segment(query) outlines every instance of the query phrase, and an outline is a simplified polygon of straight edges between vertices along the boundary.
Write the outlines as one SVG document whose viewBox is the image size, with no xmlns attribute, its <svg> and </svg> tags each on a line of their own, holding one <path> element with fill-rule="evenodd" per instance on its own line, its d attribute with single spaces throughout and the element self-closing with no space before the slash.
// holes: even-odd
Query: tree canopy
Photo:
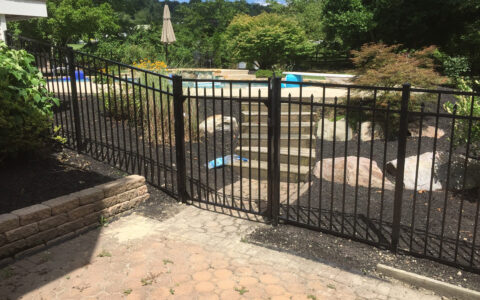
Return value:
<svg viewBox="0 0 480 300">
<path fill-rule="evenodd" d="M 237 61 L 245 61 L 249 63 L 255 64 L 262 69 L 270 69 L 274 65 L 279 63 L 284 64 L 291 64 L 299 57 L 308 53 L 311 47 L 304 32 L 295 19 L 272 13 L 263 13 L 257 16 L 240 15 L 235 17 L 228 27 L 226 33 L 227 48 L 231 54 L 233 59 Z"/>
<path fill-rule="evenodd" d="M 76 42 L 80 39 L 88 40 L 92 38 L 97 38 L 109 34 L 114 34 L 118 32 L 120 28 L 118 24 L 118 17 L 116 13 L 108 3 L 95 4 L 92 0 L 50 0 L 46 3 L 49 17 L 44 19 L 34 19 L 25 23 L 21 23 L 22 31 L 29 32 L 36 36 L 52 41 L 60 45 L 65 45 L 68 43 Z"/>
<path fill-rule="evenodd" d="M 344 55 L 358 49 L 365 43 L 403 44 L 403 50 L 411 50 L 436 45 L 448 64 L 455 60 L 468 62 L 468 70 L 474 74 L 480 74 L 480 22 L 480 0 L 286 0 L 285 6 L 273 0 L 267 0 L 267 5 L 248 3 L 244 0 L 231 1 L 223 0 L 191 0 L 187 3 L 174 1 L 162 2 L 155 0 L 47 0 L 49 18 L 19 22 L 19 30 L 25 35 L 50 41 L 60 44 L 74 43 L 81 39 L 87 41 L 92 38 L 99 40 L 98 45 L 92 46 L 92 50 L 117 52 L 119 58 L 126 62 L 134 57 L 145 55 L 160 57 L 164 54 L 162 45 L 157 45 L 159 32 L 161 31 L 163 6 L 167 3 L 171 9 L 173 26 L 178 41 L 170 46 L 170 55 L 173 63 L 194 66 L 227 67 L 248 49 L 256 51 L 260 48 L 247 48 L 258 43 L 251 38 L 261 31 L 255 29 L 252 34 L 241 34 L 250 41 L 235 40 L 244 50 L 237 49 L 232 57 L 231 31 L 246 25 L 247 16 L 254 17 L 264 13 L 275 13 L 264 17 L 265 26 L 269 25 L 274 35 L 291 26 L 280 19 L 292 20 L 301 39 L 317 43 L 316 50 L 321 55 Z M 291 51 L 275 63 L 292 63 L 292 51 L 287 46 L 286 51 Z M 264 61 L 269 65 L 265 58 L 257 57 L 248 60 Z M 149 25 L 149 30 L 141 29 L 135 25 Z M 305 52 L 295 48 L 296 53 Z"/>
</svg>

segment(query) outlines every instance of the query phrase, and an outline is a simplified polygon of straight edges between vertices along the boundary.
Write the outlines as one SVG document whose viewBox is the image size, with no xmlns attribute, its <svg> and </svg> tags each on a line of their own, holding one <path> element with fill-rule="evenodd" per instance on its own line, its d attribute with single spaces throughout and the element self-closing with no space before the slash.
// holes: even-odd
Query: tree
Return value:
<svg viewBox="0 0 480 300">
<path fill-rule="evenodd" d="M 324 25 L 323 27 L 324 22 L 320 16 L 322 15 L 323 11 L 323 5 L 322 7 L 323 0 L 287 0 L 287 7 L 281 5 L 279 6 L 284 7 L 284 13 L 288 15 L 294 15 L 298 21 L 299 25 L 303 28 L 308 38 L 313 41 L 325 40 Z"/>
<path fill-rule="evenodd" d="M 325 41 L 328 47 L 343 51 L 348 51 L 356 48 L 368 41 L 372 41 L 369 36 L 370 30 L 374 27 L 373 13 L 364 6 L 361 0 L 325 0 L 323 6 L 322 15 L 325 34 Z"/>
<path fill-rule="evenodd" d="M 28 21 L 20 22 L 20 28 L 22 33 L 48 40 L 63 46 L 69 43 L 77 42 L 80 39 L 88 40 L 93 38 L 110 34 L 115 34 L 119 32 L 118 18 L 115 12 L 108 3 L 104 3 L 95 5 L 92 0 L 50 0 L 46 3 L 49 17 L 44 19 L 35 19 Z"/>
<path fill-rule="evenodd" d="M 296 20 L 292 18 L 271 13 L 263 13 L 254 17 L 246 15 L 239 15 L 235 17 L 228 27 L 226 33 L 226 37 L 227 47 L 234 61 L 245 61 L 249 63 L 255 64 L 262 69 L 270 69 L 276 64 L 294 64 L 296 59 L 309 53 L 312 49 L 312 44 L 308 42 L 305 33 Z"/>
<path fill-rule="evenodd" d="M 436 48 L 432 46 L 423 49 L 419 51 L 401 51 L 401 45 L 393 45 L 389 46 L 382 43 L 374 44 L 364 44 L 359 51 L 352 50 L 352 60 L 358 71 L 359 76 L 355 79 L 355 83 L 363 85 L 372 85 L 386 87 L 393 87 L 398 86 L 404 83 L 409 83 L 416 87 L 425 88 L 430 88 L 445 82 L 445 79 L 436 72 L 433 57 Z"/>
</svg>

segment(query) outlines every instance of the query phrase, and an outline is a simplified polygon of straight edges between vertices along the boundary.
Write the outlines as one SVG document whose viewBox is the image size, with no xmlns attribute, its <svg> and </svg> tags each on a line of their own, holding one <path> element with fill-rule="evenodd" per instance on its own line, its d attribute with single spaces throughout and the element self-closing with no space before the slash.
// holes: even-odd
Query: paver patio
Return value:
<svg viewBox="0 0 480 300">
<path fill-rule="evenodd" d="M 267 226 L 237 212 L 222 214 L 188 205 L 175 216 L 164 221 L 148 218 L 138 213 L 134 213 L 110 224 L 36 254 L 19 260 L 0 272 L 0 299 L 225 299 L 441 299 L 429 291 L 414 289 L 397 282 L 391 282 L 364 276 L 292 255 L 245 243 L 243 237 L 259 226 Z"/>
</svg>

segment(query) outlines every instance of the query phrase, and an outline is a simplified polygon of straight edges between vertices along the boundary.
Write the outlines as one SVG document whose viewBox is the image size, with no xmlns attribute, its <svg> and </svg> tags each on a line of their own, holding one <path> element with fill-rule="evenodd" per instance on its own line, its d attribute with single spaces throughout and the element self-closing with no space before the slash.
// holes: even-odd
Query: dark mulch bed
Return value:
<svg viewBox="0 0 480 300">
<path fill-rule="evenodd" d="M 43 159 L 29 159 L 9 161 L 0 166 L 0 189 L 2 192 L 0 204 L 0 213 L 4 213 L 38 203 L 100 184 L 122 177 L 123 173 L 105 164 L 100 163 L 88 157 L 69 150 L 65 150 L 51 155 Z"/>
<path fill-rule="evenodd" d="M 62 152 L 53 154 L 45 159 L 17 161 L 10 161 L 0 167 L 0 189 L 2 193 L 0 199 L 0 214 L 31 205 L 40 203 L 44 201 L 117 179 L 126 176 L 127 173 L 87 156 L 65 148 Z M 145 216 L 160 219 L 164 219 L 172 216 L 178 212 L 182 206 L 178 204 L 176 200 L 157 189 L 149 185 L 150 198 L 138 207 L 137 211 Z"/>
<path fill-rule="evenodd" d="M 394 255 L 390 251 L 380 249 L 358 242 L 302 228 L 280 224 L 278 227 L 267 227 L 259 228 L 245 238 L 248 242 L 274 249 L 287 252 L 307 258 L 336 266 L 356 272 L 374 276 L 381 276 L 376 270 L 376 265 L 380 263 L 460 286 L 480 291 L 480 275 L 464 271 L 425 259 L 421 259 L 406 255 Z"/>
</svg>

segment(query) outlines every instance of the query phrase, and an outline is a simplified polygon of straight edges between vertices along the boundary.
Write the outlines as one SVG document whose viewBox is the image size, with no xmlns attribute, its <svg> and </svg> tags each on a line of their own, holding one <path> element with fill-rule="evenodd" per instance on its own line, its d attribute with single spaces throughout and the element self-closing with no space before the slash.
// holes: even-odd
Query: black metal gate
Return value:
<svg viewBox="0 0 480 300">
<path fill-rule="evenodd" d="M 147 70 L 101 58 L 85 53 L 8 35 L 9 46 L 33 53 L 36 64 L 47 80 L 47 87 L 62 103 L 55 109 L 54 132 L 66 139 L 65 145 L 128 172 L 144 175 L 148 182 L 184 202 L 197 203 L 241 211 L 263 216 L 274 224 L 285 222 L 357 240 L 373 245 L 428 258 L 480 273 L 479 212 L 479 155 L 480 101 L 478 93 L 413 88 L 407 84 L 396 87 L 361 86 L 318 82 L 282 82 L 280 78 L 265 80 L 220 80 L 210 73 L 208 79 L 167 76 L 164 69 Z"/>
</svg>

